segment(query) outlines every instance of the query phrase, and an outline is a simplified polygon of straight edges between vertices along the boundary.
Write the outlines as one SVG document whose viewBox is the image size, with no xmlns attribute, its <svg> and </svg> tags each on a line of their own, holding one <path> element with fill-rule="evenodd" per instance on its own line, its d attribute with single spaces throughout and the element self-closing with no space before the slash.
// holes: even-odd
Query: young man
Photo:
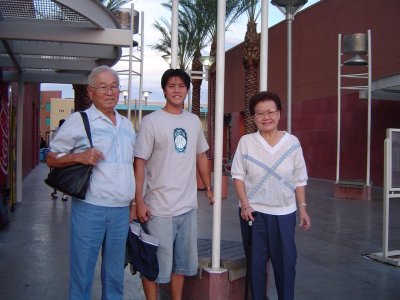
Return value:
<svg viewBox="0 0 400 300">
<path fill-rule="evenodd" d="M 92 71 L 88 79 L 88 91 L 93 104 L 90 108 L 85 111 L 88 117 L 94 148 L 90 147 L 81 116 L 79 112 L 72 114 L 60 128 L 51 144 L 51 150 L 47 162 L 50 167 L 60 167 L 72 165 L 78 163 L 94 166 L 91 182 L 84 201 L 72 197 L 70 247 L 70 276 L 69 299 L 90 300 L 94 272 L 100 249 L 102 257 L 101 277 L 102 283 L 102 299 L 114 300 L 123 298 L 124 269 L 126 242 L 130 218 L 129 202 L 134 198 L 133 150 L 135 139 L 135 135 L 131 122 L 119 114 L 115 109 L 119 96 L 119 78 L 115 71 L 106 66 L 100 66 Z"/>
<path fill-rule="evenodd" d="M 135 147 L 136 211 L 139 221 L 144 223 L 150 234 L 158 238 L 160 242 L 157 255 L 160 269 L 158 277 L 155 282 L 150 281 L 145 278 L 142 280 L 146 298 L 150 300 L 156 300 L 158 296 L 158 283 L 167 283 L 171 281 L 171 299 L 181 299 L 184 280 L 184 276 L 192 276 L 196 274 L 198 266 L 197 243 L 197 195 L 196 166 L 202 180 L 206 187 L 207 196 L 211 205 L 214 201 L 210 183 L 210 174 L 207 155 L 208 145 L 204 136 L 199 118 L 193 114 L 183 110 L 183 105 L 190 86 L 190 77 L 185 71 L 178 69 L 168 69 L 161 78 L 161 84 L 166 101 L 165 107 L 143 118 L 138 135 L 137 143 Z"/>
</svg>

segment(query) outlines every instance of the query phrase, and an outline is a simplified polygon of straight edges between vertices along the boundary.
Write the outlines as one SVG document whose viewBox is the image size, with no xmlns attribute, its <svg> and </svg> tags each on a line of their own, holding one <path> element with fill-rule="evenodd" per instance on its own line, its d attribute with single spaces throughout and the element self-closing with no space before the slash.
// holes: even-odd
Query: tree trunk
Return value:
<svg viewBox="0 0 400 300">
<path fill-rule="evenodd" d="M 245 125 L 245 133 L 247 134 L 252 133 L 256 131 L 255 123 L 254 122 L 253 117 L 250 113 L 249 108 L 249 100 L 254 94 L 258 92 L 258 69 L 260 58 L 259 36 L 256 28 L 257 24 L 253 21 L 249 21 L 247 25 L 247 29 L 244 44 L 243 63 L 245 70 L 245 82 L 244 95 L 245 103 L 244 107 Z"/>
<path fill-rule="evenodd" d="M 215 130 L 215 114 L 216 92 L 216 62 L 210 67 L 209 72 L 208 93 L 209 97 L 208 102 L 208 120 L 209 118 L 208 127 L 208 132 L 209 152 L 209 156 L 212 160 L 214 157 L 214 152 Z M 212 42 L 210 50 L 210 56 L 216 57 L 217 38 L 215 37 Z"/>
<path fill-rule="evenodd" d="M 91 106 L 92 102 L 89 97 L 87 90 L 87 85 L 85 85 L 73 84 L 74 93 L 75 93 L 74 105 L 75 111 L 81 111 L 85 110 Z"/>
<path fill-rule="evenodd" d="M 201 89 L 202 79 L 192 79 L 192 84 L 193 88 L 192 93 L 192 113 L 195 114 L 200 117 L 200 107 Z M 201 53 L 199 49 L 197 49 L 194 54 L 194 57 L 192 61 L 192 71 L 202 71 L 203 67 L 199 59 L 201 57 Z M 202 76 L 196 74 L 193 76 Z"/>
</svg>

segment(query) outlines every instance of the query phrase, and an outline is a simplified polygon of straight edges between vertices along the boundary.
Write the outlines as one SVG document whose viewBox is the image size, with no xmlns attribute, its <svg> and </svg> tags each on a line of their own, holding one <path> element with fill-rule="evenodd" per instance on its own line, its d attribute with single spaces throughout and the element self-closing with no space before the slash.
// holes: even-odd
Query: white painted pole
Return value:
<svg viewBox="0 0 400 300">
<path fill-rule="evenodd" d="M 23 115 L 24 109 L 24 82 L 20 79 L 18 82 L 18 88 L 17 121 L 17 147 L 16 160 L 17 164 L 16 171 L 16 196 L 17 202 L 22 202 L 22 185 L 23 179 L 22 181 L 23 159 L 23 127 L 24 113 Z"/>
<path fill-rule="evenodd" d="M 176 69 L 178 65 L 178 29 L 179 19 L 178 14 L 179 4 L 179 0 L 173 0 L 172 3 L 172 14 L 171 35 L 171 68 Z"/>
<path fill-rule="evenodd" d="M 261 24 L 260 53 L 260 74 L 259 91 L 263 91 L 268 89 L 268 30 L 268 10 L 269 0 L 262 0 Z"/>
<path fill-rule="evenodd" d="M 140 68 L 140 74 L 139 93 L 139 97 L 138 95 L 139 103 L 139 126 L 138 124 L 139 127 L 141 122 L 142 116 L 142 105 L 141 107 L 142 99 L 143 79 L 143 73 L 144 53 L 144 47 L 145 49 L 144 42 L 144 13 L 142 10 L 141 15 L 141 44 L 140 51 L 141 49 Z"/>
<path fill-rule="evenodd" d="M 337 97 L 337 147 L 336 168 L 336 185 L 339 181 L 340 169 L 340 154 L 341 132 L 341 54 L 341 34 L 338 34 L 338 73 L 337 78 L 338 76 Z"/>
<path fill-rule="evenodd" d="M 289 14 L 288 13 L 287 22 L 287 76 L 287 132 L 291 134 L 292 128 L 292 28 L 293 16 Z"/>
<path fill-rule="evenodd" d="M 371 98 L 372 72 L 372 68 L 371 61 L 372 63 L 371 42 L 371 32 L 372 31 L 368 30 L 368 36 L 367 34 L 368 42 L 368 122 L 367 143 L 367 159 L 366 180 L 366 185 L 369 186 L 370 184 L 370 162 L 371 140 Z"/>
<path fill-rule="evenodd" d="M 388 254 L 389 220 L 389 195 L 391 182 L 389 181 L 391 172 L 390 166 L 391 154 L 391 144 L 390 146 L 391 139 L 387 137 L 384 141 L 384 187 L 383 194 L 384 192 L 383 207 L 383 225 L 382 248 L 382 256 L 387 258 Z M 389 132 L 389 130 L 386 131 Z"/>
<path fill-rule="evenodd" d="M 131 7 L 131 18 L 130 23 L 131 39 L 129 49 L 129 57 L 128 62 L 129 66 L 128 81 L 128 92 L 127 113 L 127 117 L 130 122 L 131 122 L 131 98 L 132 94 L 131 90 L 132 86 L 132 64 L 133 44 L 134 24 L 134 15 L 135 11 L 134 9 L 134 5 L 132 2 Z M 135 121 L 135 126 L 136 124 L 136 119 Z"/>
<path fill-rule="evenodd" d="M 220 269 L 220 253 L 221 231 L 221 207 L 222 167 L 223 132 L 224 97 L 224 86 L 225 64 L 225 24 L 226 4 L 225 0 L 218 0 L 217 21 L 217 46 L 216 69 L 216 96 L 215 119 L 215 137 L 214 170 L 214 196 L 215 202 L 213 208 L 213 229 L 212 252 L 212 269 Z"/>
</svg>

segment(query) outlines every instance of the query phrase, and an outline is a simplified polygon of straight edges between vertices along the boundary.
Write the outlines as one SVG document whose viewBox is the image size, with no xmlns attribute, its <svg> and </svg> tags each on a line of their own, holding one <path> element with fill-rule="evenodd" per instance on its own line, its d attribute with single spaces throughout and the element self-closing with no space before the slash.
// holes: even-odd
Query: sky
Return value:
<svg viewBox="0 0 400 300">
<path fill-rule="evenodd" d="M 134 0 L 134 9 L 140 12 L 144 11 L 144 46 L 143 73 L 143 91 L 152 91 L 148 101 L 153 102 L 163 102 L 164 100 L 160 84 L 160 79 L 162 74 L 169 66 L 157 51 L 151 49 L 150 45 L 155 45 L 161 36 L 153 27 L 154 22 L 162 18 L 171 19 L 171 12 L 160 4 L 168 1 L 164 0 Z M 231 25 L 226 33 L 225 42 L 225 49 L 227 50 L 243 42 L 246 30 L 247 16 L 245 13 L 238 21 Z M 62 98 L 74 98 L 74 93 L 71 84 L 41 84 L 41 91 L 50 90 L 62 90 Z M 268 26 L 270 27 L 284 20 L 284 15 L 274 6 L 269 2 L 269 7 Z M 133 76 L 132 83 L 132 99 L 139 98 L 139 76 Z M 201 103 L 207 103 L 207 82 L 203 81 L 201 99 Z M 128 75 L 120 75 L 121 86 L 121 90 L 127 90 L 128 86 Z M 113 68 L 116 70 L 128 69 L 128 62 L 119 62 Z M 309 7 L 320 0 L 309 0 L 302 9 Z M 140 66 L 138 62 L 133 62 L 133 71 L 140 72 Z M 134 56 L 140 57 L 140 51 L 134 48 L 133 53 Z M 134 35 L 133 39 L 140 42 L 140 35 Z M 206 48 L 202 54 L 209 55 L 209 48 Z M 258 19 L 258 32 L 260 32 L 260 19 Z M 129 49 L 123 49 L 123 54 L 127 54 Z M 130 4 L 123 6 L 130 7 Z M 295 27 L 295 19 L 293 25 Z M 122 94 L 120 99 L 123 99 Z"/>
</svg>

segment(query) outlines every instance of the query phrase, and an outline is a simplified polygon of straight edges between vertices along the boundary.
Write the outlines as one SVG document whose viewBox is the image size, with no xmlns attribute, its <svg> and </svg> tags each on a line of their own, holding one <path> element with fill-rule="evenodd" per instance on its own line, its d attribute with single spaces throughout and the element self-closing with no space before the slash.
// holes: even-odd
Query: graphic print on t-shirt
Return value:
<svg viewBox="0 0 400 300">
<path fill-rule="evenodd" d="M 176 152 L 180 153 L 184 153 L 186 151 L 187 141 L 187 134 L 184 128 L 175 128 L 174 131 L 174 140 L 175 148 Z"/>
</svg>

